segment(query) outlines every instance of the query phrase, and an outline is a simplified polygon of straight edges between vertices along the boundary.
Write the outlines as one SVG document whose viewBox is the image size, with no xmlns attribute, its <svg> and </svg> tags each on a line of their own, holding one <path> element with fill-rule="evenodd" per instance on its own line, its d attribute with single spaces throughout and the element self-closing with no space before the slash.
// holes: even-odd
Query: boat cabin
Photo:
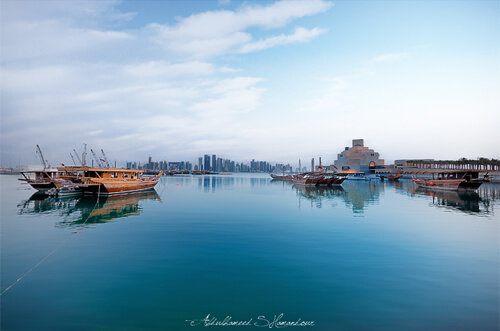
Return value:
<svg viewBox="0 0 500 331">
<path fill-rule="evenodd" d="M 131 169 L 107 168 L 100 168 L 78 167 L 72 167 L 72 170 L 75 171 L 81 172 L 81 177 L 84 178 L 114 179 L 123 180 L 135 180 L 139 179 L 144 171 L 143 170 Z"/>
<path fill-rule="evenodd" d="M 76 175 L 75 173 L 70 171 L 57 169 L 47 169 L 45 170 L 24 171 L 20 173 L 24 176 L 26 181 L 31 182 L 37 183 L 44 182 L 49 182 L 53 180 L 60 179 L 70 179 L 75 177 Z"/>
<path fill-rule="evenodd" d="M 432 179 L 437 180 L 445 180 L 460 179 L 464 179 L 468 181 L 477 180 L 479 179 L 479 172 L 473 171 L 448 171 L 446 172 L 442 172 L 432 173 Z"/>
</svg>

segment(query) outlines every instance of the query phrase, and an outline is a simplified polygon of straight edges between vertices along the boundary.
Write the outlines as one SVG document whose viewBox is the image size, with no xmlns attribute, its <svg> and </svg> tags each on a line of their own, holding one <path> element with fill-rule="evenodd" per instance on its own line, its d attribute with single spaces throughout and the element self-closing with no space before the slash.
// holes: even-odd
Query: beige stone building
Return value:
<svg viewBox="0 0 500 331">
<path fill-rule="evenodd" d="M 334 165 L 338 171 L 350 171 L 363 172 L 367 173 L 373 170 L 377 167 L 384 167 L 384 160 L 379 158 L 379 153 L 375 152 L 374 150 L 364 146 L 364 142 L 363 139 L 353 139 L 352 143 L 352 147 L 346 147 L 344 151 L 339 154 L 336 161 L 334 161 Z"/>
</svg>

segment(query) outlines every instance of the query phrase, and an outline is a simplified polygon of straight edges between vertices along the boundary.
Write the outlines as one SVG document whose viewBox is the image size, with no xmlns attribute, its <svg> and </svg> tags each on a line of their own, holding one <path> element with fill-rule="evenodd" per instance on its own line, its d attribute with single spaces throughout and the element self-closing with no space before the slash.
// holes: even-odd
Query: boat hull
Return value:
<svg viewBox="0 0 500 331">
<path fill-rule="evenodd" d="M 28 181 L 28 185 L 29 183 L 35 190 L 42 191 L 46 191 L 56 187 L 54 183 L 52 182 L 47 182 L 37 183 Z"/>
<path fill-rule="evenodd" d="M 447 179 L 443 180 L 423 179 L 419 179 L 414 182 L 420 187 L 431 189 L 445 190 L 454 191 L 460 190 L 467 191 L 475 191 L 481 186 L 482 182 L 470 182 L 463 179 Z"/>
<path fill-rule="evenodd" d="M 296 178 L 292 179 L 293 184 L 303 186 L 314 186 L 318 185 L 319 179 L 311 178 Z"/>
<path fill-rule="evenodd" d="M 318 184 L 320 186 L 341 186 L 342 184 L 346 179 L 346 177 L 325 177 L 325 178 L 320 180 Z"/>
<path fill-rule="evenodd" d="M 139 182 L 135 181 L 131 182 L 116 181 L 118 182 L 94 183 L 96 184 L 87 185 L 83 188 L 84 194 L 105 195 L 109 195 L 124 194 L 144 191 L 149 190 L 154 188 L 158 182 L 158 181 Z"/>
<path fill-rule="evenodd" d="M 270 174 L 271 178 L 274 180 L 290 181 L 292 180 L 292 176 L 290 175 L 286 176 L 282 175 L 278 175 Z"/>
</svg>

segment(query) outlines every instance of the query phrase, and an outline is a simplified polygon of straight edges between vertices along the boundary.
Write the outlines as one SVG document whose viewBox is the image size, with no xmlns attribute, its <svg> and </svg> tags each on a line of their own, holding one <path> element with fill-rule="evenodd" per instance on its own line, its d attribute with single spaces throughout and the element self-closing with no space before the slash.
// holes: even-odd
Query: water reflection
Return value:
<svg viewBox="0 0 500 331">
<path fill-rule="evenodd" d="M 302 197 L 310 201 L 311 201 L 311 207 L 321 208 L 326 204 L 333 206 L 337 205 L 336 200 L 341 201 L 347 206 L 352 209 L 353 213 L 358 214 L 363 214 L 365 208 L 369 205 L 371 205 L 378 201 L 380 196 L 380 192 L 384 190 L 384 184 L 377 181 L 372 181 L 368 182 L 344 182 L 343 186 L 337 187 L 307 187 L 293 185 L 299 198 L 299 208 L 303 204 Z"/>
<path fill-rule="evenodd" d="M 228 189 L 229 187 L 250 185 L 252 187 L 261 187 L 269 185 L 271 178 L 266 176 L 262 177 L 245 177 L 230 175 L 178 175 L 180 176 L 167 177 L 163 178 L 166 184 L 179 185 L 179 186 L 192 184 L 197 185 L 199 190 L 208 193 L 214 193 L 218 191 Z"/>
<path fill-rule="evenodd" d="M 354 214 L 362 215 L 367 206 L 372 205 L 380 200 L 380 196 L 385 190 L 394 189 L 397 193 L 414 197 L 430 199 L 430 206 L 438 207 L 459 212 L 494 215 L 494 202 L 500 199 L 500 185 L 496 184 L 484 184 L 475 192 L 450 191 L 434 190 L 419 188 L 409 180 L 389 182 L 369 181 L 364 182 L 360 181 L 345 181 L 340 189 L 319 187 L 313 187 L 293 186 L 299 199 L 299 208 L 304 205 L 304 199 L 310 201 L 310 207 L 321 208 L 326 205 L 331 206 L 336 206 L 338 201 L 343 201 L 347 207 L 351 208 Z M 293 184 L 280 181 L 272 184 L 285 186 Z"/>
<path fill-rule="evenodd" d="M 488 214 L 493 213 L 493 205 L 494 205 L 490 199 L 481 197 L 478 192 L 447 191 L 433 190 L 418 188 L 415 191 L 415 195 L 427 196 L 431 197 L 431 205 L 441 208 L 468 213 L 479 213 Z"/>
<path fill-rule="evenodd" d="M 384 183 L 380 181 L 375 181 L 363 182 L 355 181 L 357 182 L 348 181 L 344 186 L 344 187 L 348 193 L 346 199 L 346 205 L 352 208 L 353 212 L 356 214 L 362 214 L 367 206 L 372 205 L 379 201 L 380 194 L 385 188 Z"/>
<path fill-rule="evenodd" d="M 299 209 L 302 204 L 302 197 L 310 201 L 311 207 L 314 206 L 317 208 L 322 208 L 323 204 L 327 203 L 332 206 L 336 206 L 336 198 L 344 196 L 346 194 L 345 190 L 341 187 L 312 187 L 293 185 L 294 188 L 299 199 Z"/>
<path fill-rule="evenodd" d="M 83 224 L 87 225 L 105 223 L 121 218 L 127 217 L 140 214 L 142 210 L 139 205 L 140 200 L 160 200 L 159 196 L 155 190 L 121 195 L 109 196 L 102 196 L 98 198 L 94 196 L 72 197 L 61 199 L 54 197 L 50 197 L 44 194 L 38 193 L 33 194 L 29 199 L 18 204 L 19 210 L 19 214 L 26 215 L 51 214 L 56 214 L 61 220 L 56 223 L 56 227 L 66 228 L 71 227 L 78 227 Z"/>
<path fill-rule="evenodd" d="M 429 199 L 429 205 L 449 210 L 458 211 L 466 213 L 479 214 L 494 214 L 494 203 L 500 199 L 500 185 L 485 183 L 476 191 L 450 191 L 436 190 L 425 188 L 420 188 L 415 184 L 410 181 L 404 181 L 400 186 L 396 188 L 398 193 L 404 194 L 414 197 L 419 197 Z"/>
</svg>

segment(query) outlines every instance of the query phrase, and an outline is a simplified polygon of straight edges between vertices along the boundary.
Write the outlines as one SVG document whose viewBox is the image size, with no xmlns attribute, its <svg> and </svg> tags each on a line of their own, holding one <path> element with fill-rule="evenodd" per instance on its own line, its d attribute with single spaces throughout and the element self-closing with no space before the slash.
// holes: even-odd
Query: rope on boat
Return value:
<svg viewBox="0 0 500 331">
<path fill-rule="evenodd" d="M 0 293 L 0 297 L 1 296 L 9 290 L 39 266 L 62 247 L 75 235 L 82 230 L 84 226 L 89 219 L 91 215 L 92 211 L 94 211 L 97 206 L 99 202 L 100 194 L 100 188 L 101 186 L 99 184 L 98 191 L 97 200 L 92 210 L 87 218 L 78 229 L 71 234 L 68 238 L 55 249 L 46 256 L 19 278 L 13 283 Z"/>
</svg>

